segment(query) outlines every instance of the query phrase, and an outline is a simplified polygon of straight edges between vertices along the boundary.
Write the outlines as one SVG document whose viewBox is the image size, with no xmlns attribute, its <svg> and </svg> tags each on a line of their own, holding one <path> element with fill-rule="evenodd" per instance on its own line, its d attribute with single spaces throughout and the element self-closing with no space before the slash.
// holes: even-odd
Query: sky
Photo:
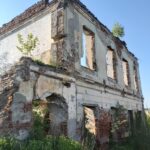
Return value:
<svg viewBox="0 0 150 150">
<path fill-rule="evenodd" d="M 140 72 L 143 94 L 143 95 L 145 99 L 145 107 L 150 107 L 150 51 L 149 49 L 150 45 L 150 0 L 81 0 L 95 15 L 99 20 L 111 30 L 115 22 L 119 22 L 124 28 L 125 32 L 125 36 L 121 39 L 127 43 L 127 45 L 128 49 L 133 53 L 134 53 L 139 60 L 140 68 Z M 0 26 L 5 23 L 9 21 L 14 17 L 18 15 L 30 6 L 38 1 L 39 0 L 4 0 L 6 1 L 1 1 L 0 8 Z"/>
</svg>

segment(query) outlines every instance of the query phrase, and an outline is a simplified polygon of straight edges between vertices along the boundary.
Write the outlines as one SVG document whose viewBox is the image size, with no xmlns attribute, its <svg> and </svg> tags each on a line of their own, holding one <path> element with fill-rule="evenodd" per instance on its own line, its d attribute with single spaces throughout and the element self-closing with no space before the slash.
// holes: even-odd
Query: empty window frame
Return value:
<svg viewBox="0 0 150 150">
<path fill-rule="evenodd" d="M 127 86 L 129 86 L 130 82 L 129 73 L 129 65 L 127 60 L 123 59 L 122 61 L 123 73 L 124 84 Z"/>
<path fill-rule="evenodd" d="M 134 124 L 133 111 L 132 110 L 128 110 L 128 120 L 130 132 L 130 134 L 132 134 L 134 129 Z"/>
<path fill-rule="evenodd" d="M 133 67 L 134 75 L 134 86 L 137 92 L 138 91 L 139 91 L 138 81 L 137 70 L 135 63 L 134 65 L 134 69 Z"/>
<path fill-rule="evenodd" d="M 116 60 L 114 52 L 115 51 L 109 48 L 107 51 L 106 58 L 107 71 L 107 75 L 109 78 L 116 79 Z"/>
<path fill-rule="evenodd" d="M 95 37 L 94 33 L 84 26 L 83 25 L 82 41 L 82 52 L 81 61 L 80 59 L 81 66 L 83 66 L 92 70 L 95 70 L 96 69 L 95 54 Z"/>
<path fill-rule="evenodd" d="M 93 107 L 88 107 L 84 106 L 84 123 L 85 127 L 84 125 L 85 130 L 87 130 L 90 134 L 95 135 L 96 135 L 96 120 L 95 111 Z M 89 135 L 85 135 L 88 133 L 84 131 L 85 133 L 84 132 L 84 137 L 88 136 Z"/>
</svg>

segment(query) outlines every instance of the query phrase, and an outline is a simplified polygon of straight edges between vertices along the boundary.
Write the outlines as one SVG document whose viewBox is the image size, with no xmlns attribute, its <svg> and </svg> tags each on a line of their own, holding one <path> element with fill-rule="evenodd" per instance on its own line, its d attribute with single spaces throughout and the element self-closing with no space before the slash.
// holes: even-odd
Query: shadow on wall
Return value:
<svg viewBox="0 0 150 150">
<path fill-rule="evenodd" d="M 0 76 L 5 74 L 7 70 L 8 71 L 11 67 L 12 65 L 13 64 L 9 63 L 8 55 L 8 52 L 3 52 L 5 53 L 0 54 Z"/>
<path fill-rule="evenodd" d="M 18 90 L 18 86 L 14 84 L 13 85 L 13 81 L 12 77 L 13 73 L 11 74 L 7 74 L 3 76 L 0 76 L 0 135 L 4 135 L 9 134 L 13 132 L 12 115 L 12 111 L 11 107 L 13 102 L 13 94 Z"/>
<path fill-rule="evenodd" d="M 40 116 L 41 120 L 41 123 L 43 127 L 42 132 L 44 132 L 45 135 L 49 135 L 58 136 L 62 135 L 67 136 L 67 132 L 68 130 L 67 126 L 68 120 L 68 107 L 65 101 L 64 97 L 60 96 L 62 95 L 55 94 L 53 93 L 52 95 L 46 98 L 46 101 L 42 100 L 34 100 L 33 102 L 33 106 L 34 122 L 37 118 L 35 117 Z M 33 128 L 35 127 L 34 125 Z"/>
</svg>

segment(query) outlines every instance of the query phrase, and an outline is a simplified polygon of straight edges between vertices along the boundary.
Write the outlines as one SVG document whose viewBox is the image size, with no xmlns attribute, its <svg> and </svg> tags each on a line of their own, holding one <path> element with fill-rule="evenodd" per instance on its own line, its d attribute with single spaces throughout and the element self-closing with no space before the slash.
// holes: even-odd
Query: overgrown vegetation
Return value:
<svg viewBox="0 0 150 150">
<path fill-rule="evenodd" d="M 43 115 L 48 111 L 40 107 L 43 105 L 38 105 L 41 103 L 38 101 L 34 101 L 33 106 L 33 111 L 34 119 L 33 128 L 31 132 L 30 136 L 26 141 L 22 141 L 22 142 L 17 140 L 12 137 L 4 138 L 5 137 L 0 138 L 0 150 L 83 150 L 82 146 L 79 143 L 72 140 L 66 137 L 61 136 L 57 137 L 51 136 L 46 134 L 45 131 L 46 128 L 48 124 L 43 119 Z"/>
<path fill-rule="evenodd" d="M 93 150 L 99 148 L 96 146 L 95 148 L 95 136 L 88 132 L 90 131 L 86 131 L 86 137 L 83 142 L 84 146 L 66 137 L 60 136 L 56 137 L 48 135 L 46 131 L 48 124 L 48 122 L 44 120 L 44 116 L 47 112 L 46 108 L 46 104 L 40 101 L 36 100 L 37 101 L 33 101 L 33 114 L 34 116 L 33 129 L 31 130 L 30 137 L 24 141 L 19 141 L 15 139 L 12 137 L 5 137 L 0 138 L 0 150 Z M 146 125 L 142 123 L 141 116 L 137 113 L 135 116 L 134 125 L 134 129 L 133 134 L 132 134 L 124 140 L 119 141 L 115 142 L 114 141 L 110 142 L 109 150 L 150 150 L 150 116 L 148 115 L 147 114 L 146 121 Z M 125 111 L 125 110 L 122 106 L 118 104 L 116 107 L 114 122 L 114 124 L 112 124 L 112 133 L 117 132 L 115 133 L 121 132 L 119 131 L 124 132 L 124 127 L 126 127 L 126 121 L 124 117 Z"/>
<path fill-rule="evenodd" d="M 96 138 L 95 140 L 95 135 L 94 135 L 91 133 L 86 129 L 85 128 L 85 133 L 86 131 L 83 143 L 84 147 L 84 150 L 93 150 L 95 146 L 96 143 L 95 142 Z"/>
<path fill-rule="evenodd" d="M 127 117 L 128 118 L 126 113 L 127 111 L 123 106 L 118 103 L 117 103 L 116 107 L 113 109 L 112 110 L 113 114 L 112 115 L 112 120 L 111 135 L 114 136 L 115 136 L 115 141 L 117 141 L 117 142 L 122 139 L 126 137 L 126 134 L 129 134 L 129 130 L 128 121 Z"/>
<path fill-rule="evenodd" d="M 133 134 L 126 139 L 126 140 L 119 143 L 111 143 L 110 148 L 111 146 L 111 150 L 150 150 L 150 116 L 146 116 L 146 125 L 143 124 L 141 118 L 140 119 L 138 115 L 136 115 L 134 123 L 134 129 Z"/>
<path fill-rule="evenodd" d="M 40 60 L 36 59 L 37 60 L 33 60 L 34 62 L 41 66 L 42 66 L 45 65 L 43 66 L 47 65 Z"/>
<path fill-rule="evenodd" d="M 82 150 L 82 148 L 80 144 L 70 139 L 63 137 L 54 137 L 48 136 L 46 137 L 38 140 L 34 139 L 29 139 L 23 142 L 18 141 L 13 138 L 0 138 L 0 150 Z"/>
</svg>

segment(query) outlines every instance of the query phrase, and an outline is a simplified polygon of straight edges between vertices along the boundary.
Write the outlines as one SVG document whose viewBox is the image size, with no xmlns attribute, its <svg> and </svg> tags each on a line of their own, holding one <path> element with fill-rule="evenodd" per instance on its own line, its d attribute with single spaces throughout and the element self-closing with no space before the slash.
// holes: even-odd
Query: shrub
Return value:
<svg viewBox="0 0 150 150">
<path fill-rule="evenodd" d="M 135 130 L 133 135 L 126 139 L 127 140 L 121 143 L 112 143 L 110 144 L 111 150 L 150 150 L 150 141 L 149 143 L 150 137 L 150 118 L 148 115 L 146 118 L 146 126 L 140 122 L 139 122 L 138 118 L 136 118 L 135 123 Z M 139 125 L 140 124 L 142 125 Z"/>
<path fill-rule="evenodd" d="M 120 38 L 118 37 L 123 37 L 125 33 L 124 32 L 124 27 L 122 27 L 120 23 L 116 22 L 113 27 L 112 30 L 112 32 L 114 36 Z"/>
<path fill-rule="evenodd" d="M 70 139 L 66 137 L 60 136 L 61 137 L 56 137 L 48 135 L 47 136 L 44 130 L 47 125 L 47 123 L 43 122 L 43 114 L 46 113 L 47 110 L 41 107 L 43 106 L 40 105 L 40 101 L 34 101 L 33 104 L 33 113 L 34 119 L 33 128 L 31 132 L 30 137 L 25 141 L 19 141 L 12 137 L 6 137 L 8 138 L 1 137 L 0 140 L 0 150 L 81 150 L 83 149 L 81 145 L 77 142 Z"/>
<path fill-rule="evenodd" d="M 82 150 L 82 146 L 79 143 L 72 140 L 68 138 L 62 137 L 54 137 L 48 136 L 41 140 L 33 140 L 35 139 L 24 141 L 25 142 L 18 141 L 13 138 L 0 138 L 0 150 Z"/>
</svg>

